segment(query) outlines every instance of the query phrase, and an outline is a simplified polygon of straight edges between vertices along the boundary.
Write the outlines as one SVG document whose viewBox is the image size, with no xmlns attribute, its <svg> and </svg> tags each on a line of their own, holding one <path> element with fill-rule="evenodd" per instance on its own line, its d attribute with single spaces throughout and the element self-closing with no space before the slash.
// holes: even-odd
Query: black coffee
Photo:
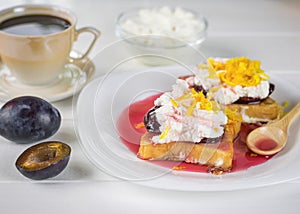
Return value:
<svg viewBox="0 0 300 214">
<path fill-rule="evenodd" d="M 21 16 L 6 20 L 0 23 L 0 30 L 8 33 L 13 34 L 25 36 L 35 36 L 46 35 L 56 33 L 62 31 L 66 29 L 71 25 L 68 21 L 58 17 L 46 15 L 28 15 L 26 16 Z"/>
</svg>

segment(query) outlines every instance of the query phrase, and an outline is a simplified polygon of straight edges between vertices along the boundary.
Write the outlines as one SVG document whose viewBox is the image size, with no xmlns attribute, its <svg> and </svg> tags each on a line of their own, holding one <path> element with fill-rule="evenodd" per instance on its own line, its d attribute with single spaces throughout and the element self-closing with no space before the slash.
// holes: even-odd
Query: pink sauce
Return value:
<svg viewBox="0 0 300 214">
<path fill-rule="evenodd" d="M 278 143 L 277 145 L 277 142 L 269 138 L 261 138 L 263 139 L 259 139 L 255 144 L 255 146 L 259 149 L 264 151 L 268 151 L 273 149 L 277 147 Z"/>
<path fill-rule="evenodd" d="M 146 128 L 137 126 L 137 124 L 142 124 L 144 116 L 149 109 L 153 107 L 153 103 L 156 98 L 160 96 L 160 94 L 158 94 L 132 104 L 124 110 L 119 119 L 117 124 L 117 128 L 121 139 L 123 143 L 127 146 L 129 150 L 135 154 L 137 154 L 139 148 L 139 144 L 140 138 L 146 131 Z M 234 142 L 234 148 L 233 167 L 231 171 L 238 171 L 247 169 L 247 168 L 261 164 L 267 161 L 272 156 L 263 156 L 252 153 L 248 148 L 246 144 L 246 138 L 249 132 L 259 126 L 251 124 L 242 124 L 240 133 Z M 182 162 L 164 161 L 151 161 L 151 162 L 171 169 L 175 167 L 181 170 L 193 172 L 208 172 L 208 166 L 202 166 L 198 164 L 191 164 Z"/>
</svg>

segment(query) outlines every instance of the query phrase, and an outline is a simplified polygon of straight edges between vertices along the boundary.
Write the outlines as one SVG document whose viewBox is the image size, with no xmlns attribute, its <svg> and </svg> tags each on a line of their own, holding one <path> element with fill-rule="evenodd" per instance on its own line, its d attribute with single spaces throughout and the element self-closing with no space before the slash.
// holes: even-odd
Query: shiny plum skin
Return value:
<svg viewBox="0 0 300 214">
<path fill-rule="evenodd" d="M 40 98 L 32 96 L 21 96 L 13 99 L 7 102 L 0 110 L 0 135 L 9 140 L 18 143 L 30 143 L 39 141 L 47 138 L 55 134 L 58 130 L 60 126 L 61 122 L 61 116 L 58 110 L 46 101 Z"/>
</svg>

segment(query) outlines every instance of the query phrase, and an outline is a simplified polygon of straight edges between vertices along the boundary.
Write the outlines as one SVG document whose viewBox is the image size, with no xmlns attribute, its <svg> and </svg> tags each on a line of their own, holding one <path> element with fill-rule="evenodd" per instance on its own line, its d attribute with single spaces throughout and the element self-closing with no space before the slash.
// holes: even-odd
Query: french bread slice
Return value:
<svg viewBox="0 0 300 214">
<path fill-rule="evenodd" d="M 261 102 L 257 104 L 231 104 L 227 105 L 228 108 L 241 114 L 242 120 L 245 123 L 270 122 L 268 121 L 274 120 L 281 117 L 283 113 L 283 109 L 282 107 L 278 105 L 277 101 L 269 97 L 268 98 Z"/>
<path fill-rule="evenodd" d="M 138 157 L 142 159 L 153 160 L 160 160 L 181 161 L 208 166 L 209 171 L 228 171 L 232 168 L 233 150 L 233 141 L 239 132 L 240 128 L 241 122 L 237 121 L 232 121 L 225 126 L 225 131 L 222 137 L 219 142 L 213 143 L 201 143 L 186 142 L 180 141 L 161 144 L 156 144 L 152 142 L 152 138 L 154 134 L 147 132 L 141 137 L 139 150 L 138 153 Z"/>
</svg>

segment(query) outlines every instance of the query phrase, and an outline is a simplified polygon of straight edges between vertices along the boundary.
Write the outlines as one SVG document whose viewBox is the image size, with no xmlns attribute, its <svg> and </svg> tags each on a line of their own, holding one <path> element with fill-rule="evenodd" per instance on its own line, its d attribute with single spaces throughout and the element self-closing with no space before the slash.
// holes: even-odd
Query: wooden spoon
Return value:
<svg viewBox="0 0 300 214">
<path fill-rule="evenodd" d="M 282 118 L 276 121 L 268 123 L 268 124 L 259 128 L 255 129 L 248 134 L 246 143 L 249 149 L 258 154 L 263 155 L 272 155 L 278 152 L 283 149 L 285 145 L 287 140 L 287 136 L 288 128 L 295 118 L 299 115 L 300 111 L 300 103 L 298 103 L 291 111 Z"/>
</svg>

